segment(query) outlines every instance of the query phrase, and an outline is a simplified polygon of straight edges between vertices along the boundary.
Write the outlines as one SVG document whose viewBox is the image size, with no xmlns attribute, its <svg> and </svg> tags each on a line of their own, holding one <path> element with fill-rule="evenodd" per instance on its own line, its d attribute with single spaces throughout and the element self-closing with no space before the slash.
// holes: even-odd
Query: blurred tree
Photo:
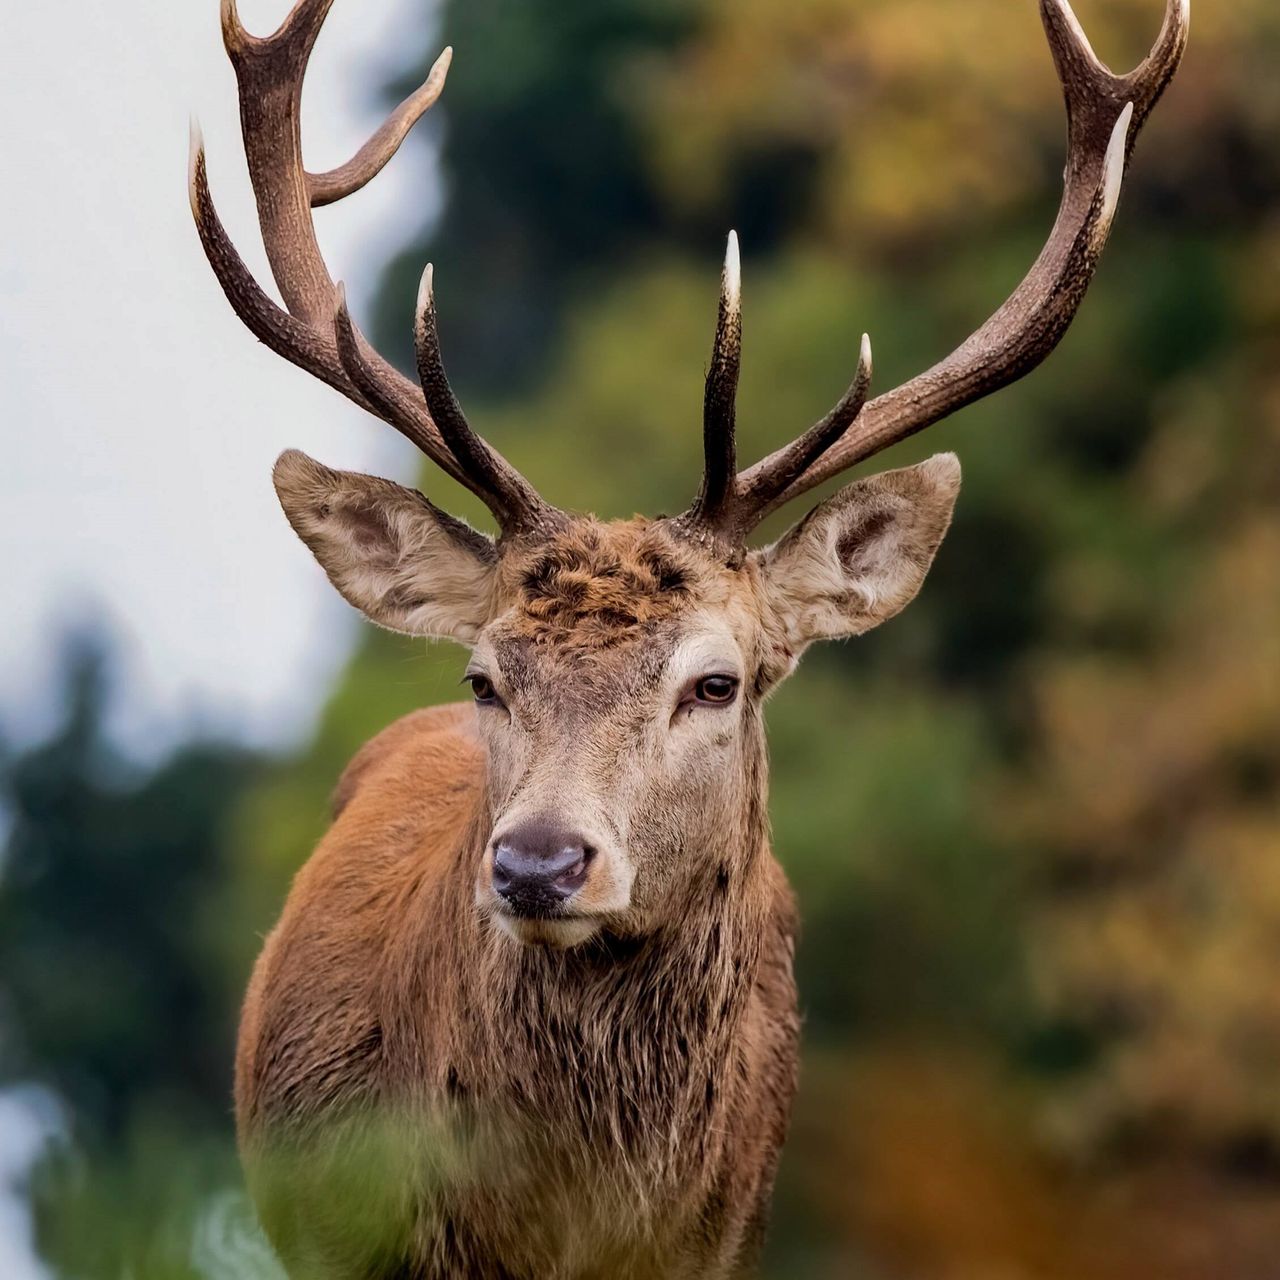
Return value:
<svg viewBox="0 0 1280 1280">
<path fill-rule="evenodd" d="M 40 1236 L 51 1258 L 77 1275 L 119 1276 L 134 1251 L 114 1236 L 139 1238 L 138 1221 L 154 1224 L 172 1193 L 192 1178 L 202 1144 L 226 1178 L 234 997 L 212 941 L 226 924 L 210 910 L 219 899 L 226 820 L 259 764 L 249 752 L 225 745 L 193 742 L 153 771 L 140 770 L 120 755 L 103 730 L 112 689 L 111 659 L 102 639 L 84 633 L 67 643 L 62 679 L 63 723 L 47 741 L 0 759 L 0 807 L 9 828 L 0 870 L 0 1069 L 4 1082 L 37 1081 L 53 1088 L 68 1108 L 71 1146 L 39 1182 Z M 122 1179 L 120 1155 L 143 1144 L 184 1155 L 181 1164 L 125 1161 L 135 1171 Z M 142 1183 L 150 1191 L 124 1214 L 121 1202 Z"/>
<path fill-rule="evenodd" d="M 1037 967 L 1049 1009 L 1100 1038 L 1107 1050 L 1093 1073 L 1057 1102 L 1060 1133 L 1073 1148 L 1124 1143 L 1144 1149 L 1189 1145 L 1212 1158 L 1280 1176 L 1280 997 L 1271 976 L 1280 960 L 1280 447 L 1280 329 L 1252 335 L 1230 356 L 1228 377 L 1184 376 L 1170 389 L 1168 406 L 1126 485 L 1126 503 L 1172 557 L 1157 579 L 1158 606 L 1135 642 L 1130 619 L 1135 589 L 1123 564 L 1105 562 L 1086 546 L 1061 560 L 1056 598 L 1064 632 L 1080 639 L 1040 656 L 1032 677 L 1038 743 L 1031 770 L 1015 786 L 1023 839 L 1045 852 L 1040 908 L 1027 921 L 1037 934 Z"/>
<path fill-rule="evenodd" d="M 640 158 L 635 100 L 646 63 L 667 54 L 697 12 L 683 0 L 470 0 L 444 5 L 443 37 L 458 51 L 440 109 L 447 124 L 443 156 L 449 198 L 438 225 L 394 259 L 386 275 L 377 322 L 379 340 L 408 360 L 412 298 L 424 262 L 438 262 L 437 287 L 451 369 L 461 387 L 482 386 L 491 394 L 534 384 L 554 343 L 563 305 L 635 244 L 652 238 L 662 222 L 661 211 Z M 407 92 L 416 70 L 389 92 L 397 100 Z"/>
</svg>

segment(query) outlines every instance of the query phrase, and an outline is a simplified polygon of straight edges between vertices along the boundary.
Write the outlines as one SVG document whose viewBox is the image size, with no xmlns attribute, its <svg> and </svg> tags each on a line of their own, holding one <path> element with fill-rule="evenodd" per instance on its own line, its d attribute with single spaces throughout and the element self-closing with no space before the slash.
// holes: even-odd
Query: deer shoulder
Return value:
<svg viewBox="0 0 1280 1280">
<path fill-rule="evenodd" d="M 475 712 L 471 704 L 452 704 L 414 711 L 391 724 L 359 749 L 342 774 L 332 796 L 332 817 L 337 821 L 367 780 L 373 787 L 395 785 L 395 772 L 402 764 L 411 765 L 415 759 L 427 767 L 421 774 L 433 791 L 456 792 L 457 787 L 471 787 L 477 774 L 468 764 L 479 759 L 479 745 L 475 730 Z M 379 779 L 389 764 L 392 770 L 391 779 Z"/>
<path fill-rule="evenodd" d="M 333 796 L 333 823 L 313 856 L 298 873 L 281 920 L 269 936 L 253 975 L 241 1017 L 235 1088 L 243 1138 L 249 1140 L 258 1129 L 297 1126 L 331 1109 L 371 1102 L 381 1086 L 383 1053 L 379 994 L 388 981 L 397 922 L 409 912 L 425 883 L 445 878 L 474 821 L 483 773 L 471 706 L 448 706 L 418 711 L 400 719 L 363 746 L 345 770 Z"/>
</svg>

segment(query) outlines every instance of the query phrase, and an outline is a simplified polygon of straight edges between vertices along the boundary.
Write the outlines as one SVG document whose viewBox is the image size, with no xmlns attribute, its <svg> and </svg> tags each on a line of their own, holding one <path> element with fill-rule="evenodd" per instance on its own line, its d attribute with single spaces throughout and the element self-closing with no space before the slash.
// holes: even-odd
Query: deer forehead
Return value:
<svg viewBox="0 0 1280 1280">
<path fill-rule="evenodd" d="M 503 556 L 503 610 L 484 631 L 476 648 L 477 659 L 492 666 L 516 695 L 545 696 L 553 690 L 555 705 L 580 711 L 614 709 L 712 669 L 740 675 L 754 652 L 758 612 L 754 574 L 728 567 L 709 553 L 670 534 L 659 522 L 638 520 L 609 523 L 584 518 L 551 539 L 529 548 L 515 548 Z"/>
<path fill-rule="evenodd" d="M 639 519 L 606 523 L 589 517 L 577 519 L 556 535 L 526 548 L 515 548 L 503 556 L 501 596 L 506 606 L 497 632 L 506 640 L 523 640 L 569 660 L 587 654 L 665 646 L 668 653 L 680 637 L 721 626 L 741 635 L 759 613 L 755 578 L 746 566 L 733 568 L 707 550 L 672 533 L 662 521 Z"/>
</svg>

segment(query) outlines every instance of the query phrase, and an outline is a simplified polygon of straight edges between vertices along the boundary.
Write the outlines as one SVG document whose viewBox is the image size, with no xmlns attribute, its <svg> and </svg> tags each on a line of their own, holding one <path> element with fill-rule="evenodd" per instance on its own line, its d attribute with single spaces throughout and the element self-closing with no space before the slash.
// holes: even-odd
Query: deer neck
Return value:
<svg viewBox="0 0 1280 1280">
<path fill-rule="evenodd" d="M 745 1051 L 742 1041 L 771 906 L 770 854 L 765 813 L 765 758 L 761 733 L 747 792 L 751 798 L 736 821 L 724 824 L 718 846 L 685 850 L 690 865 L 699 867 L 682 898 L 650 933 L 630 939 L 605 935 L 567 951 L 520 946 L 477 917 L 468 880 L 456 906 L 469 917 L 474 950 L 462 983 L 468 994 L 458 1014 L 468 1057 L 483 1066 L 477 1088 L 497 1105 L 551 1120 L 583 1150 L 613 1150 L 651 1170 L 670 1161 L 704 1158 L 719 1139 L 734 1057 Z M 683 1151 L 665 1150 L 671 1134 L 685 1134 Z"/>
</svg>

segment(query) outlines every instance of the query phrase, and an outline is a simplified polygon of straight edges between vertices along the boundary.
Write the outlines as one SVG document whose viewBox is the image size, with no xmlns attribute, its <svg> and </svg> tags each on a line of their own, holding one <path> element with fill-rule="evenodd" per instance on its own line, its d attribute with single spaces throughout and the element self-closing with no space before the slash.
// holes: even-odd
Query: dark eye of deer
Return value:
<svg viewBox="0 0 1280 1280">
<path fill-rule="evenodd" d="M 491 681 L 483 675 L 471 675 L 466 678 L 471 686 L 476 703 L 485 704 L 495 702 L 497 698 L 496 691 Z"/>
<path fill-rule="evenodd" d="M 729 676 L 713 675 L 705 677 L 698 681 L 695 687 L 695 696 L 699 702 L 718 705 L 730 704 L 736 696 L 738 688 L 738 679 Z"/>
</svg>

